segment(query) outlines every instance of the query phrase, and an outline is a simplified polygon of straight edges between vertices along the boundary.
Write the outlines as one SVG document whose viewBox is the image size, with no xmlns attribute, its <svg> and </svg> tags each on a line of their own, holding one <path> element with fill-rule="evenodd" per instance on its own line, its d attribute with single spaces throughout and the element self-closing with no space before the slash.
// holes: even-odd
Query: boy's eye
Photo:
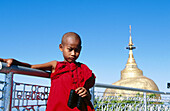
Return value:
<svg viewBox="0 0 170 111">
<path fill-rule="evenodd" d="M 70 51 L 74 50 L 72 48 L 68 48 L 69 52 Z"/>
<path fill-rule="evenodd" d="M 68 48 L 69 52 L 70 51 L 74 50 L 75 52 L 79 52 L 79 49 L 75 48 L 76 49 L 72 48 Z"/>
<path fill-rule="evenodd" d="M 75 49 L 76 52 L 79 52 L 79 49 Z"/>
</svg>

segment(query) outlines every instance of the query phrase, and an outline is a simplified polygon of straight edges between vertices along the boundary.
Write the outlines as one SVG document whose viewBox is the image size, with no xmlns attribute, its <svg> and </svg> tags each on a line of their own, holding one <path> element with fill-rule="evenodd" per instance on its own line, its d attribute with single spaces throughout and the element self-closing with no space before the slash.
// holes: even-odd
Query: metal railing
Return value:
<svg viewBox="0 0 170 111">
<path fill-rule="evenodd" d="M 35 108 L 32 108 L 36 105 L 28 105 L 28 101 L 32 100 L 33 103 L 33 99 L 34 100 L 41 100 L 39 99 L 47 101 L 48 96 L 49 92 L 49 87 L 45 87 L 44 92 L 39 92 L 39 90 L 38 90 L 41 86 L 34 85 L 28 84 L 17 83 L 13 82 L 13 74 L 22 74 L 26 75 L 42 77 L 49 78 L 49 73 L 40 70 L 28 68 L 27 67 L 12 65 L 11 67 L 7 67 L 7 64 L 3 62 L 0 62 L 0 73 L 5 73 L 5 82 L 1 81 L 2 85 L 3 83 L 4 85 L 3 89 L 0 90 L 1 94 L 2 105 L 0 108 L 4 110 L 5 111 L 11 111 L 12 108 L 10 107 L 14 107 L 19 110 L 19 107 L 24 107 L 26 108 L 22 110 L 28 110 L 28 106 L 29 108 L 29 110 Z M 19 91 L 19 90 L 16 89 L 17 86 L 21 85 L 19 86 L 23 85 L 23 89 Z M 39 107 L 45 105 L 46 105 L 46 101 L 44 104 L 38 104 L 38 101 L 37 101 L 37 105 L 35 106 Z M 26 86 L 31 86 L 31 91 L 27 91 Z M 39 97 L 41 96 L 38 95 L 45 96 L 43 99 Z M 21 101 L 22 99 L 22 103 Z M 18 97 L 15 97 L 16 96 Z M 17 101 L 19 102 L 16 102 Z"/>
<path fill-rule="evenodd" d="M 96 111 L 148 111 L 146 110 L 153 111 L 170 111 L 170 92 L 166 92 L 149 90 L 134 88 L 119 86 L 96 83 L 94 87 L 91 90 L 92 98 L 92 102 L 94 106 Z M 49 74 L 46 72 L 40 70 L 19 66 L 12 65 L 11 67 L 6 67 L 7 63 L 0 62 L 0 73 L 5 73 L 5 81 L 0 81 L 0 85 L 4 86 L 0 90 L 0 105 L 1 103 L 0 109 L 4 110 L 5 111 L 11 111 L 12 107 L 18 110 L 26 111 L 24 110 L 34 110 L 39 111 L 42 106 L 45 109 L 47 101 L 50 88 L 49 86 L 42 86 L 30 84 L 19 83 L 13 82 L 13 74 L 22 74 L 42 77 L 49 78 Z M 104 96 L 104 89 L 107 89 L 105 88 L 116 89 L 133 91 L 137 91 L 137 95 L 136 95 L 132 97 L 113 94 L 113 96 Z M 147 94 L 149 93 L 157 94 L 161 95 L 161 98 L 149 97 Z M 143 92 L 143 94 L 138 94 L 138 91 L 139 92 Z"/>
<path fill-rule="evenodd" d="M 95 110 L 104 111 L 143 111 L 170 111 L 170 92 L 166 92 L 150 90 L 135 88 L 125 87 L 121 86 L 102 84 L 100 83 L 96 83 L 95 86 L 96 89 L 93 90 L 95 90 L 93 94 L 94 104 Z M 119 94 L 107 92 L 98 89 L 96 88 L 105 88 L 114 89 L 118 90 L 118 89 L 122 90 L 126 90 L 127 93 Z M 134 91 L 136 92 L 136 94 L 130 93 L 130 92 Z M 107 97 L 107 93 L 109 93 L 108 95 L 112 95 L 113 96 L 108 96 Z M 131 91 L 129 92 L 127 91 Z"/>
</svg>

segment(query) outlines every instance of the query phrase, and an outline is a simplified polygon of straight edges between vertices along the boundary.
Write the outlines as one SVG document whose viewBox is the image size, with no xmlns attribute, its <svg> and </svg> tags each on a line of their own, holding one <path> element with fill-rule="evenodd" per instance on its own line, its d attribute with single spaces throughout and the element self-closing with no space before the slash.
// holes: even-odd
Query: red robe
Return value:
<svg viewBox="0 0 170 111">
<path fill-rule="evenodd" d="M 67 106 L 69 105 L 67 105 L 71 89 L 75 89 L 74 90 L 79 87 L 85 87 L 88 91 L 89 89 L 89 88 L 93 87 L 93 86 L 95 82 L 95 76 L 92 72 L 85 64 L 77 63 L 61 62 L 57 62 L 56 68 L 54 73 L 51 74 L 51 84 L 50 93 L 48 99 L 46 111 L 81 111 L 76 107 L 72 109 Z M 94 111 L 94 109 L 90 101 L 86 98 L 84 98 L 84 101 L 82 111 Z"/>
</svg>

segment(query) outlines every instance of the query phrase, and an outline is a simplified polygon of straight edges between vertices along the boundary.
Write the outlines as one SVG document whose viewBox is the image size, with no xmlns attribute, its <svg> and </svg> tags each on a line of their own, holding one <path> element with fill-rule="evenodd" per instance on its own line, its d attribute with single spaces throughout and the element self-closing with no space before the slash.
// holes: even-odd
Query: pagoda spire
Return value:
<svg viewBox="0 0 170 111">
<path fill-rule="evenodd" d="M 132 49 L 132 50 L 136 48 L 137 47 L 133 47 L 134 43 L 133 45 L 131 34 L 131 25 L 129 25 L 129 30 L 130 28 L 129 32 L 130 32 L 129 45 L 128 43 L 129 47 L 126 48 L 128 49 Z"/>
<path fill-rule="evenodd" d="M 142 69 L 141 71 L 137 66 L 136 62 L 133 55 L 133 49 L 137 48 L 132 45 L 134 45 L 132 41 L 131 30 L 131 24 L 129 27 L 130 31 L 129 29 L 130 34 L 128 47 L 125 48 L 129 50 L 129 55 L 126 65 L 125 70 L 124 68 L 121 72 L 121 79 L 131 78 L 140 76 L 144 76 L 143 75 Z"/>
<path fill-rule="evenodd" d="M 128 49 L 129 49 L 129 57 L 126 65 L 131 65 L 134 64 L 132 65 L 137 65 L 134 58 L 133 53 L 133 51 L 131 51 L 137 47 L 132 46 L 134 45 L 132 41 L 131 30 L 131 24 L 129 27 L 130 31 L 129 29 L 130 34 L 128 47 L 125 48 Z"/>
</svg>

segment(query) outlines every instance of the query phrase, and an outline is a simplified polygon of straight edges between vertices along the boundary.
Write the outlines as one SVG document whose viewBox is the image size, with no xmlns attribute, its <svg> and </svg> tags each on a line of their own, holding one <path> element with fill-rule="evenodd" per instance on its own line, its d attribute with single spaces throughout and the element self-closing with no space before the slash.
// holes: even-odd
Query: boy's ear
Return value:
<svg viewBox="0 0 170 111">
<path fill-rule="evenodd" d="M 63 52 L 63 44 L 60 44 L 59 47 L 60 51 Z"/>
</svg>

